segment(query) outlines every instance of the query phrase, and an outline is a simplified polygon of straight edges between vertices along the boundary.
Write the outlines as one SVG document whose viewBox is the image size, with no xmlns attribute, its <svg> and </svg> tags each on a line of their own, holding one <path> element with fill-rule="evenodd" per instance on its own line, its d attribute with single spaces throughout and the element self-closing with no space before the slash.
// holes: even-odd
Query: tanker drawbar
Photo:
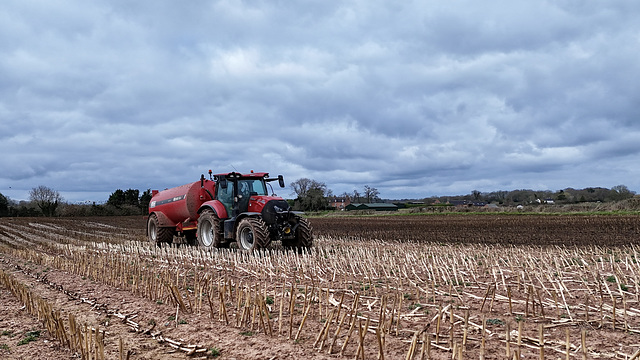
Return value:
<svg viewBox="0 0 640 360">
<path fill-rule="evenodd" d="M 273 241 L 278 241 L 286 248 L 311 248 L 313 244 L 312 228 L 301 212 L 293 211 L 286 200 L 273 194 L 273 189 L 270 183 L 276 180 L 281 187 L 285 186 L 283 177 L 269 178 L 269 173 L 253 173 L 243 174 L 235 172 L 212 175 L 211 169 L 207 180 L 203 174 L 199 181 L 161 191 L 152 191 L 153 196 L 150 202 L 147 230 L 149 241 L 158 246 L 162 243 L 173 243 L 176 236 L 184 239 L 187 243 L 207 248 L 225 248 L 236 242 L 238 249 L 249 250 L 269 247 Z M 268 189 L 272 192 L 269 196 Z"/>
</svg>

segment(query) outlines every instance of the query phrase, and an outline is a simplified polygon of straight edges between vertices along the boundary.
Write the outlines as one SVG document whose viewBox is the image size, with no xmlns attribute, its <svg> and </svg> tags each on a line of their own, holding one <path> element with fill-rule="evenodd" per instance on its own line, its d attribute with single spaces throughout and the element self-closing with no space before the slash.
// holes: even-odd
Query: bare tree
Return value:
<svg viewBox="0 0 640 360">
<path fill-rule="evenodd" d="M 377 200 L 380 194 L 378 190 L 376 188 L 365 185 L 364 188 L 364 195 L 367 200 L 368 203 L 370 203 Z"/>
<path fill-rule="evenodd" d="M 629 190 L 627 186 L 620 184 L 622 185 L 617 185 L 612 187 L 611 190 L 613 200 L 622 200 L 633 197 L 634 193 L 633 192 Z"/>
<path fill-rule="evenodd" d="M 352 202 L 357 203 L 361 201 L 361 197 L 360 193 L 356 190 L 354 190 L 353 193 L 353 197 Z"/>
<path fill-rule="evenodd" d="M 297 197 L 296 202 L 301 209 L 307 211 L 317 211 L 326 208 L 327 204 L 326 197 L 331 195 L 332 191 L 328 189 L 325 183 L 306 178 L 301 178 L 291 183 L 290 185 Z"/>
<path fill-rule="evenodd" d="M 290 186 L 293 190 L 294 194 L 299 198 L 305 198 L 310 188 L 313 181 L 313 180 L 306 178 L 301 178 L 291 183 Z"/>
<path fill-rule="evenodd" d="M 43 185 L 33 188 L 29 192 L 29 196 L 31 201 L 35 203 L 40 209 L 45 216 L 54 216 L 56 210 L 58 206 L 63 200 L 59 192 Z"/>
</svg>

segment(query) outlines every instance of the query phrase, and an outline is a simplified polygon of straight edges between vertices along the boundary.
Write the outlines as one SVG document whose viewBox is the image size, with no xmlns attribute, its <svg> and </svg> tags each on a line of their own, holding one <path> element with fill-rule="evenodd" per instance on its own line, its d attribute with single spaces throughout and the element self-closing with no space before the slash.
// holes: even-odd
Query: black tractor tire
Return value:
<svg viewBox="0 0 640 360">
<path fill-rule="evenodd" d="M 147 232 L 149 241 L 159 247 L 161 243 L 172 243 L 175 231 L 171 228 L 167 227 L 160 227 L 158 219 L 156 214 L 149 215 L 147 226 Z"/>
<path fill-rule="evenodd" d="M 269 245 L 271 241 L 268 229 L 264 221 L 260 218 L 252 218 L 248 217 L 241 220 L 236 231 L 236 240 L 239 249 L 249 251 L 265 248 Z"/>
<path fill-rule="evenodd" d="M 198 245 L 203 248 L 224 247 L 223 239 L 220 229 L 220 220 L 212 210 L 204 210 L 198 219 L 197 230 L 196 236 Z"/>
<path fill-rule="evenodd" d="M 295 238 L 291 240 L 283 240 L 283 246 L 286 248 L 298 248 L 296 249 L 311 248 L 313 245 L 313 237 L 311 224 L 307 220 L 303 218 L 298 218 L 298 224 L 295 231 Z"/>
</svg>

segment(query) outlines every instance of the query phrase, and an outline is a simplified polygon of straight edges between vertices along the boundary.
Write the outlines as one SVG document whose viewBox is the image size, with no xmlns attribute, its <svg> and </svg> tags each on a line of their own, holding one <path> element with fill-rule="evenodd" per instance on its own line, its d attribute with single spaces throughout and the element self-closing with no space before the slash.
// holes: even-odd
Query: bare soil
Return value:
<svg viewBox="0 0 640 360">
<path fill-rule="evenodd" d="M 478 358 L 482 352 L 487 359 L 505 358 L 507 352 L 519 351 L 526 359 L 540 356 L 540 330 L 545 341 L 542 351 L 547 358 L 563 358 L 568 334 L 571 358 L 628 358 L 640 348 L 639 264 L 635 245 L 640 237 L 640 219 L 635 216 L 477 216 L 473 215 L 311 219 L 316 237 L 313 252 L 301 254 L 282 251 L 277 244 L 269 252 L 244 253 L 231 249 L 204 252 L 188 247 L 155 249 L 145 241 L 143 217 L 0 219 L 0 269 L 46 301 L 66 319 L 72 313 L 80 322 L 106 331 L 104 353 L 105 359 L 119 359 L 121 339 L 130 359 L 174 359 L 197 358 L 244 359 L 328 359 L 354 358 L 358 352 L 359 328 L 370 322 L 361 347 L 365 358 L 379 358 L 380 341 L 384 341 L 384 358 L 405 359 L 415 341 L 415 360 L 428 351 L 433 359 L 452 359 L 452 351 L 461 352 L 464 358 Z M 76 359 L 82 356 L 49 333 L 39 316 L 30 315 L 12 292 L 0 283 L 0 359 Z M 170 346 L 162 337 L 208 350 L 191 356 Z M 114 314 L 125 314 L 143 329 L 137 333 Z M 174 284 L 185 304 L 183 309 L 168 289 Z M 320 346 L 317 340 L 328 322 L 327 340 Z M 424 342 L 427 334 L 432 342 L 429 350 Z M 343 300 L 340 316 L 336 316 L 341 296 Z M 335 347 L 329 354 L 329 346 L 335 335 Z M 230 323 L 224 320 L 223 305 Z"/>
</svg>

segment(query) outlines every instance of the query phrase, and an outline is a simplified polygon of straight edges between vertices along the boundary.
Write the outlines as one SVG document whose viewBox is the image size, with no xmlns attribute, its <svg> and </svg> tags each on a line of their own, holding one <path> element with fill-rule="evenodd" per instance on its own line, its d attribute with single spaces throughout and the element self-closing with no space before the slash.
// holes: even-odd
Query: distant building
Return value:
<svg viewBox="0 0 640 360">
<path fill-rule="evenodd" d="M 350 198 L 348 197 L 336 197 L 334 196 L 331 200 L 330 198 L 329 206 L 334 208 L 338 210 L 344 211 L 345 210 L 347 206 L 351 204 Z"/>
<path fill-rule="evenodd" d="M 535 202 L 539 204 L 554 204 L 554 200 L 550 198 L 548 199 L 543 200 L 539 199 L 536 199 Z"/>
<path fill-rule="evenodd" d="M 349 210 L 364 210 L 387 211 L 398 211 L 398 206 L 394 204 L 386 203 L 351 203 L 344 209 Z"/>
</svg>

